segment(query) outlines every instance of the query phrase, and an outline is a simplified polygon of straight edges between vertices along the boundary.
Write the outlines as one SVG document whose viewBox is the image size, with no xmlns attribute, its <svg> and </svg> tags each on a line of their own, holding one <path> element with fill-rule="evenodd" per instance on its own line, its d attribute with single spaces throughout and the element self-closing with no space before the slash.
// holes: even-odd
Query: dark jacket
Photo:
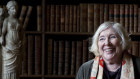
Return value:
<svg viewBox="0 0 140 79">
<path fill-rule="evenodd" d="M 82 65 L 79 69 L 79 70 L 77 74 L 76 79 L 90 79 L 91 69 L 92 71 L 92 65 L 94 61 L 92 60 L 89 61 L 83 64 Z M 140 79 L 140 58 L 138 57 L 132 56 L 133 63 L 134 65 L 134 69 L 135 79 Z"/>
</svg>

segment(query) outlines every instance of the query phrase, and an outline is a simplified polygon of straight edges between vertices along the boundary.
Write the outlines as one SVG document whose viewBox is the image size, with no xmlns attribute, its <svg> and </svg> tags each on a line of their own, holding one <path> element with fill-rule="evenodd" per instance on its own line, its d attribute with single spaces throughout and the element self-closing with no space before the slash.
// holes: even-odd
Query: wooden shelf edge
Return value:
<svg viewBox="0 0 140 79">
<path fill-rule="evenodd" d="M 20 77 L 42 77 L 42 75 L 20 75 Z"/>
<path fill-rule="evenodd" d="M 45 75 L 46 78 L 75 78 L 77 76 L 73 75 Z"/>
</svg>

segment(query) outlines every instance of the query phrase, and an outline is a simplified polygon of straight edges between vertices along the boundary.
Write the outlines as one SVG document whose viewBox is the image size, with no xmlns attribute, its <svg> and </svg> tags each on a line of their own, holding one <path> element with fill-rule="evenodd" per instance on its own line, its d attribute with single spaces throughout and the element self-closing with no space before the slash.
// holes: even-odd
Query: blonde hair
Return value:
<svg viewBox="0 0 140 79">
<path fill-rule="evenodd" d="M 105 22 L 101 24 L 97 30 L 92 38 L 92 44 L 90 48 L 89 47 L 89 51 L 94 53 L 96 57 L 97 56 L 100 55 L 98 49 L 98 41 L 99 37 L 98 39 L 100 33 L 107 28 L 111 27 L 117 32 L 115 33 L 119 33 L 117 34 L 121 37 L 122 43 L 121 41 L 122 45 L 121 43 L 122 47 L 122 51 L 127 50 L 130 48 L 131 43 L 128 35 L 127 32 L 126 32 L 121 24 L 116 22 L 112 22 L 108 21 L 109 22 Z"/>
</svg>

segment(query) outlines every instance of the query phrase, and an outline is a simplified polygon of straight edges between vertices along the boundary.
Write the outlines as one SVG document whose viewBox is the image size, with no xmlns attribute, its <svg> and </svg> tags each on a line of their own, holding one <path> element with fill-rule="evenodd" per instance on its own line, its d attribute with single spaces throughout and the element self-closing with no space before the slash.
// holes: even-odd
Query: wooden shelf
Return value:
<svg viewBox="0 0 140 79">
<path fill-rule="evenodd" d="M 47 75 L 44 77 L 48 78 L 52 78 L 51 79 L 57 78 L 55 79 L 59 78 L 63 79 L 64 78 L 71 79 L 75 78 L 75 75 L 70 75 L 72 76 L 67 75 L 69 76 L 65 75 L 64 77 L 64 75 L 60 76 L 61 75 L 57 76 L 59 75 Z"/>
<path fill-rule="evenodd" d="M 30 77 L 28 78 L 38 77 L 39 78 L 43 76 L 41 75 L 20 75 L 21 79 L 23 77 Z"/>
</svg>

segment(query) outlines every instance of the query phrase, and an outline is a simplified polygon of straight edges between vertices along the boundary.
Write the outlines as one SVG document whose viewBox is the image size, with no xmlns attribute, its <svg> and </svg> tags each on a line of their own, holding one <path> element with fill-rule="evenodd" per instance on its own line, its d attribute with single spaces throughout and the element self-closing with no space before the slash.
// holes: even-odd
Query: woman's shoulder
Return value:
<svg viewBox="0 0 140 79">
<path fill-rule="evenodd" d="M 82 67 L 89 67 L 93 64 L 94 60 L 92 60 L 94 59 L 90 60 L 82 64 Z"/>
</svg>

